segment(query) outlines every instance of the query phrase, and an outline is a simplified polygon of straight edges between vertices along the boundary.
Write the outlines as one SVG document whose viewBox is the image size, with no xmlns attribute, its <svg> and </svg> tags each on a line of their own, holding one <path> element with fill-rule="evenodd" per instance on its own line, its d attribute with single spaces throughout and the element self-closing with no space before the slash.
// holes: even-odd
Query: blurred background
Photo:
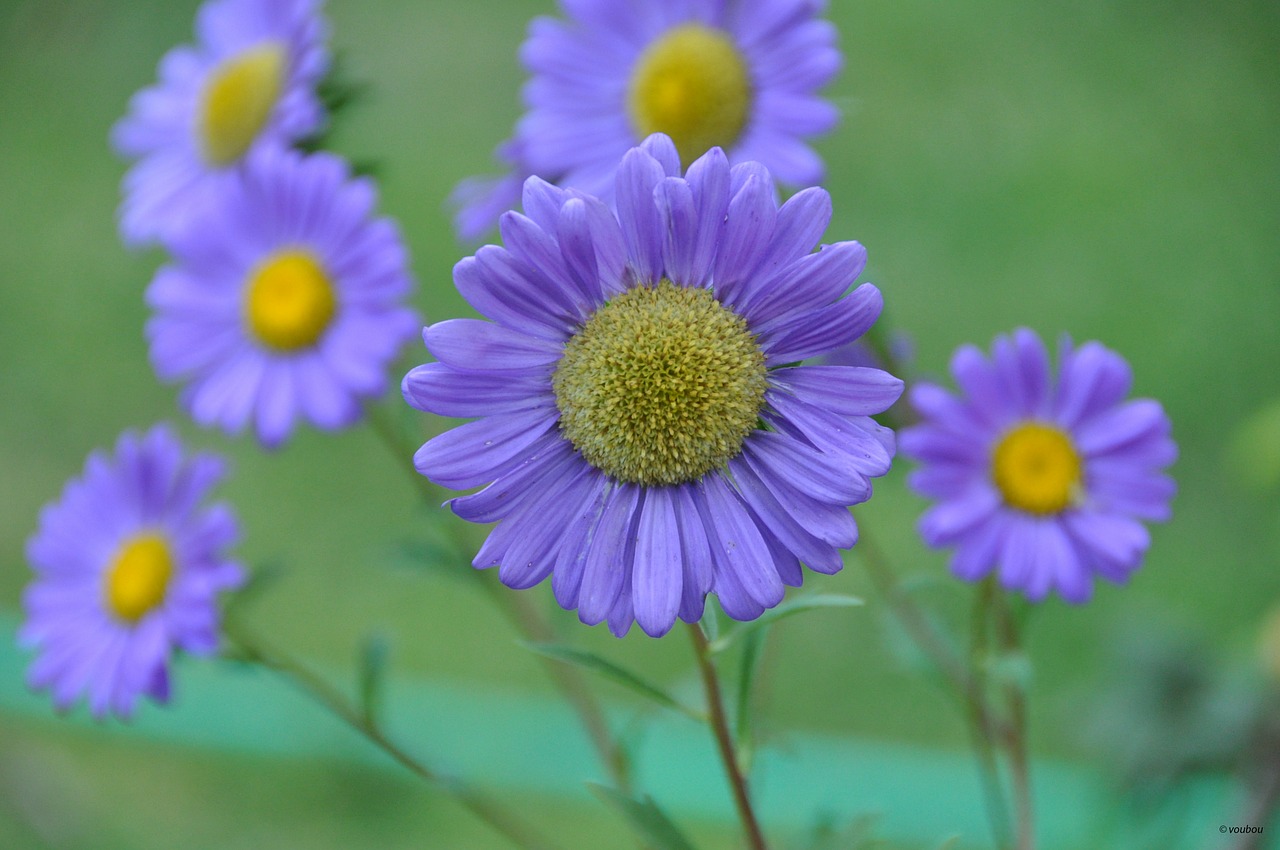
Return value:
<svg viewBox="0 0 1280 850">
<path fill-rule="evenodd" d="M 825 240 L 859 239 L 870 251 L 868 278 L 885 293 L 885 324 L 913 340 L 912 376 L 943 377 L 951 350 L 1025 324 L 1049 338 L 1099 339 L 1131 361 L 1137 394 L 1163 401 L 1181 449 L 1173 522 L 1156 528 L 1147 561 L 1127 588 L 1103 586 L 1084 608 L 1051 601 L 1027 613 L 1032 750 L 1045 849 L 1236 847 L 1218 827 L 1251 824 L 1275 771 L 1275 677 L 1280 677 L 1280 629 L 1266 626 L 1280 602 L 1280 156 L 1280 6 L 1271 0 L 1210 4 L 1172 0 L 1088 0 L 1060 3 L 839 0 L 831 5 L 847 64 L 828 94 L 845 113 L 839 129 L 819 142 L 836 211 Z M 387 717 L 414 748 L 493 790 L 571 848 L 633 847 L 624 823 L 579 784 L 602 775 L 531 653 L 465 573 L 467 561 L 424 570 L 411 555 L 439 550 L 462 522 L 422 503 L 405 466 L 367 425 L 337 436 L 303 430 L 279 453 L 192 426 L 147 364 L 142 294 L 163 255 L 126 253 L 113 227 L 122 165 L 108 149 L 107 133 L 168 48 L 191 39 L 195 0 L 0 0 L 0 627 L 0 848 L 486 848 L 506 845 L 452 801 L 382 760 L 277 678 L 227 662 L 180 661 L 173 707 L 145 707 L 131 724 L 95 724 L 79 711 L 63 719 L 21 685 L 27 657 L 11 644 L 29 571 L 22 550 L 41 506 L 122 430 L 173 420 L 192 446 L 229 455 L 234 473 L 220 491 L 242 517 L 244 562 L 277 575 L 243 612 L 257 629 L 347 687 L 366 638 L 378 633 L 389 647 Z M 990 847 L 964 716 L 886 615 L 853 551 L 841 576 L 806 576 L 806 590 L 866 595 L 865 607 L 809 613 L 774 627 L 756 701 L 762 745 L 756 786 L 778 847 Z M 411 249 L 420 311 L 432 321 L 470 313 L 451 285 L 451 265 L 471 251 L 454 240 L 443 200 L 459 179 L 493 170 L 489 154 L 519 115 L 517 50 L 530 17 L 554 12 L 551 0 L 329 0 L 334 47 L 367 94 L 343 114 L 329 146 L 356 161 L 376 163 L 384 213 L 399 220 Z M 592 679 L 632 749 L 640 782 L 704 849 L 738 847 L 727 792 L 704 730 Z M 906 491 L 901 464 L 854 513 L 942 626 L 963 639 L 973 590 L 946 577 L 944 554 L 924 550 L 913 530 L 924 503 Z M 633 633 L 621 642 L 554 609 L 547 586 L 526 592 L 574 645 L 604 654 L 695 703 L 699 697 L 687 641 Z M 404 409 L 393 388 L 384 415 L 421 439 L 447 426 Z M 389 381 L 426 356 L 414 346 Z"/>
</svg>

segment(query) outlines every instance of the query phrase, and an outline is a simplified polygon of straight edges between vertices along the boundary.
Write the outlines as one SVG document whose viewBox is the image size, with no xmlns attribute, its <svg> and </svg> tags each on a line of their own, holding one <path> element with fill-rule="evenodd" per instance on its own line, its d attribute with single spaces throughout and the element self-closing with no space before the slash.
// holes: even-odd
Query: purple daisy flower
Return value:
<svg viewBox="0 0 1280 850">
<path fill-rule="evenodd" d="M 493 322 L 458 318 L 425 328 L 424 341 L 437 360 L 409 371 L 401 387 L 410 405 L 436 414 L 480 418 L 428 441 L 415 455 L 416 469 L 448 488 L 489 487 L 449 502 L 456 514 L 472 522 L 498 522 L 472 563 L 479 568 L 498 567 L 501 581 L 514 588 L 529 588 L 551 575 L 556 600 L 591 625 L 607 620 L 611 632 L 625 635 L 634 619 L 648 635 L 662 636 L 678 618 L 695 623 L 711 590 L 731 618 L 755 619 L 802 581 L 801 562 L 824 574 L 841 569 L 840 549 L 854 546 L 858 531 L 848 507 L 870 498 L 870 478 L 888 472 L 894 448 L 893 433 L 870 419 L 899 398 L 902 382 L 877 368 L 795 365 L 854 340 L 871 326 L 883 308 L 879 290 L 867 283 L 846 294 L 865 264 L 865 250 L 857 242 L 840 242 L 810 254 L 831 218 L 830 197 L 821 188 L 802 191 L 779 208 L 769 172 L 756 162 L 731 167 L 718 147 L 693 162 L 684 178 L 672 140 L 657 134 L 626 155 L 617 173 L 617 214 L 597 198 L 531 178 L 524 184 L 524 215 L 508 212 L 500 221 L 506 247 L 486 246 L 454 267 L 455 282 L 464 299 Z"/>
<path fill-rule="evenodd" d="M 266 147 L 252 154 L 244 166 L 243 179 L 225 185 L 204 227 L 187 232 L 170 245 L 175 263 L 159 270 L 146 295 L 155 313 L 147 325 L 151 360 L 161 380 L 186 382 L 181 401 L 198 423 L 238 434 L 252 418 L 260 442 L 271 448 L 285 441 L 300 416 L 323 430 L 347 427 L 361 416 L 359 398 L 379 395 L 386 389 L 386 366 L 421 324 L 415 313 L 401 304 L 412 288 L 404 246 L 393 221 L 373 217 L 377 191 L 369 179 L 352 179 L 345 162 L 332 154 L 304 155 Z"/>
<path fill-rule="evenodd" d="M 166 703 L 170 693 L 168 662 L 175 648 L 198 655 L 213 654 L 219 641 L 217 594 L 241 585 L 245 573 L 223 553 L 239 537 L 236 520 L 226 504 L 201 507 L 201 501 L 222 476 L 223 463 L 211 455 L 186 456 L 172 429 L 160 424 L 141 437 L 128 431 L 119 438 L 113 458 L 96 451 L 88 457 L 82 477 L 67 483 L 60 500 L 43 508 L 38 530 L 27 542 L 27 557 L 37 575 L 24 594 L 25 619 L 18 640 L 38 653 L 27 674 L 31 688 L 51 691 L 56 708 L 66 711 L 83 695 L 95 717 L 102 719 L 109 711 L 124 719 L 130 716 L 141 694 Z"/>
<path fill-rule="evenodd" d="M 1160 471 L 1177 458 L 1169 420 L 1159 402 L 1149 399 L 1125 400 L 1132 383 L 1130 368 L 1120 356 L 1094 341 L 1074 349 L 1067 337 L 1061 342 L 1057 379 L 1051 377 L 1046 347 L 1031 330 L 1018 329 L 1012 338 L 997 336 L 990 360 L 972 345 L 958 348 L 949 367 L 962 392 L 959 398 L 932 384 L 915 385 L 909 399 L 925 421 L 901 433 L 902 451 L 923 464 L 907 479 L 914 490 L 938 502 L 922 516 L 919 526 L 924 542 L 933 547 L 955 546 L 950 569 L 963 580 L 976 581 L 996 569 L 1002 584 L 1038 602 L 1054 589 L 1066 600 L 1078 604 L 1091 597 L 1094 574 L 1121 584 L 1136 570 L 1150 542 L 1143 520 L 1167 521 L 1176 484 Z"/>
<path fill-rule="evenodd" d="M 326 117 L 315 88 L 328 69 L 327 26 L 318 9 L 321 0 L 211 0 L 201 7 L 196 24 L 198 43 L 174 48 L 159 63 L 159 83 L 138 92 L 131 100 L 128 114 L 112 130 L 112 144 L 120 155 L 137 161 L 124 178 L 120 222 L 121 237 L 132 246 L 167 240 L 196 222 L 221 184 L 233 178 L 248 152 L 262 145 L 288 145 L 319 131 Z"/>
<path fill-rule="evenodd" d="M 517 125 L 514 138 L 499 148 L 497 157 L 517 175 L 536 174 L 609 201 L 613 200 L 614 170 L 623 154 L 653 132 L 669 135 L 686 165 L 715 145 L 725 150 L 732 164 L 757 160 L 783 183 L 805 187 L 820 182 L 824 165 L 804 139 L 829 131 L 839 119 L 836 108 L 816 94 L 838 71 L 842 62 L 833 25 L 817 17 L 826 5 L 820 0 L 659 0 L 640 4 L 626 0 L 560 0 L 568 21 L 542 17 L 534 19 L 520 57 L 531 75 L 522 92 L 527 111 Z M 456 224 L 463 238 L 477 238 L 493 225 L 492 209 L 513 209 L 520 189 L 508 177 L 487 184 L 467 183 L 453 199 L 461 207 Z"/>
</svg>

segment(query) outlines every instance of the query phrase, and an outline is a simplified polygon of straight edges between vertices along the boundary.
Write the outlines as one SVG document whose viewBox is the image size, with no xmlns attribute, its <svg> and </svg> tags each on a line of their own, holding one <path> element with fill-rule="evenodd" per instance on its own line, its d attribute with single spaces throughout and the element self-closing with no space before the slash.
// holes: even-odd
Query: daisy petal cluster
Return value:
<svg viewBox="0 0 1280 850">
<path fill-rule="evenodd" d="M 635 622 L 652 637 L 702 617 L 706 594 L 714 592 L 731 618 L 754 619 L 802 581 L 801 565 L 826 574 L 842 568 L 840 550 L 855 544 L 858 529 L 848 508 L 871 496 L 871 479 L 888 471 L 894 449 L 894 434 L 871 420 L 900 396 L 902 382 L 877 368 L 800 365 L 861 336 L 883 308 L 879 290 L 866 283 L 849 292 L 867 257 L 858 242 L 838 242 L 813 252 L 832 215 L 829 196 L 821 189 L 804 190 L 779 207 L 770 171 L 754 161 L 733 166 L 718 147 L 696 160 L 682 177 L 677 149 L 670 138 L 656 134 L 625 155 L 616 173 L 616 213 L 599 198 L 532 178 L 523 185 L 524 214 L 506 213 L 500 223 L 505 247 L 486 246 L 454 267 L 454 280 L 463 297 L 489 320 L 453 319 L 424 329 L 425 344 L 437 361 L 413 368 L 401 387 L 408 403 L 429 413 L 478 418 L 428 441 L 414 457 L 418 470 L 448 488 L 486 488 L 450 502 L 457 515 L 474 522 L 498 522 L 472 563 L 479 568 L 497 567 L 504 584 L 526 589 L 550 577 L 557 601 L 590 625 L 604 621 L 620 636 Z"/>
<path fill-rule="evenodd" d="M 838 110 L 817 95 L 842 65 L 834 26 L 819 17 L 825 4 L 819 0 L 657 0 L 653 2 L 561 0 L 565 19 L 536 18 L 520 55 L 531 76 L 522 91 L 527 110 L 516 126 L 514 138 L 498 148 L 499 159 L 518 177 L 537 174 L 564 187 L 579 189 L 609 202 L 614 196 L 614 170 L 623 154 L 653 132 L 670 136 L 686 166 L 713 146 L 723 148 L 731 163 L 758 161 L 783 183 L 804 187 L 821 181 L 824 165 L 806 140 L 833 129 Z M 486 183 L 467 182 L 453 198 L 460 208 L 456 224 L 463 238 L 476 238 L 493 226 L 493 210 L 511 209 L 519 199 L 518 184 L 508 177 Z"/>
<path fill-rule="evenodd" d="M 909 397 L 924 422 L 901 433 L 902 451 L 922 464 L 908 479 L 915 491 L 937 501 L 920 519 L 920 534 L 931 547 L 955 547 L 950 569 L 960 578 L 973 581 L 995 572 L 1003 585 L 1037 602 L 1055 591 L 1068 602 L 1082 603 L 1091 597 L 1094 576 L 1122 584 L 1138 568 L 1151 540 L 1143 521 L 1167 521 L 1176 485 L 1163 471 L 1178 455 L 1163 406 L 1151 399 L 1126 400 L 1132 385 L 1131 371 L 1122 357 L 1093 341 L 1076 348 L 1063 339 L 1056 374 L 1052 374 L 1045 346 L 1033 332 L 1021 328 L 1010 337 L 997 337 L 989 358 L 973 346 L 960 347 L 951 360 L 951 372 L 960 390 L 959 397 L 930 383 L 914 386 Z"/>
<path fill-rule="evenodd" d="M 283 443 L 301 418 L 324 430 L 347 427 L 361 415 L 360 400 L 384 392 L 386 366 L 421 323 L 402 303 L 412 288 L 405 250 L 394 222 L 375 217 L 376 191 L 370 180 L 352 177 L 344 160 L 327 152 L 306 156 L 282 149 L 264 148 L 248 156 L 239 179 L 223 186 L 207 225 L 171 240 L 172 263 L 159 270 L 146 295 L 154 314 L 147 324 L 151 361 L 162 380 L 184 382 L 182 402 L 197 422 L 236 434 L 251 422 L 261 442 L 270 448 Z"/>
<path fill-rule="evenodd" d="M 131 432 L 121 435 L 113 456 L 98 452 L 89 456 L 82 476 L 68 483 L 59 501 L 44 507 L 37 531 L 27 543 L 27 557 L 37 575 L 23 597 L 27 616 L 18 640 L 38 653 L 27 674 L 30 687 L 50 691 L 59 710 L 67 710 L 84 696 L 94 716 L 131 716 L 141 695 L 166 703 L 170 694 L 169 661 L 176 649 L 199 655 L 213 654 L 218 642 L 217 594 L 241 585 L 244 571 L 223 553 L 238 537 L 237 523 L 225 504 L 202 504 L 222 474 L 222 462 L 207 454 L 188 457 L 170 428 L 160 425 L 141 436 Z"/>
<path fill-rule="evenodd" d="M 233 178 L 247 154 L 263 146 L 287 146 L 318 132 L 326 118 L 315 88 L 328 70 L 327 25 L 319 13 L 319 0 L 210 0 L 200 10 L 196 24 L 197 43 L 173 48 L 159 64 L 159 82 L 134 95 L 127 116 L 114 127 L 111 140 L 118 153 L 135 162 L 123 181 L 120 230 L 125 242 L 134 246 L 166 241 L 197 223 L 220 186 Z"/>
</svg>

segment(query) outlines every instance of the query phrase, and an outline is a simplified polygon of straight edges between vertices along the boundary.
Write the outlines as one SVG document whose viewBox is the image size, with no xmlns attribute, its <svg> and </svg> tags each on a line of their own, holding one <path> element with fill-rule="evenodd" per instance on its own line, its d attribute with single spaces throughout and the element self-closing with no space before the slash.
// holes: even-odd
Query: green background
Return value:
<svg viewBox="0 0 1280 850">
<path fill-rule="evenodd" d="M 885 293 L 887 325 L 914 340 L 916 374 L 943 377 L 951 350 L 1025 324 L 1046 336 L 1101 340 L 1130 359 L 1137 393 L 1163 401 L 1181 449 L 1173 522 L 1155 529 L 1149 558 L 1128 588 L 1101 587 L 1088 607 L 1046 602 L 1032 616 L 1032 744 L 1037 757 L 1105 784 L 1109 766 L 1082 720 L 1106 683 L 1122 675 L 1114 649 L 1129 634 L 1172 633 L 1249 678 L 1261 623 L 1280 598 L 1280 519 L 1272 475 L 1275 435 L 1263 428 L 1253 443 L 1236 438 L 1250 417 L 1280 397 L 1280 156 L 1280 4 L 1257 0 L 1212 5 L 1179 0 L 1060 3 L 837 0 L 831 11 L 847 62 L 828 94 L 845 113 L 838 130 L 819 141 L 836 210 L 826 241 L 857 239 L 870 249 L 867 274 Z M 286 574 L 252 603 L 252 623 L 297 654 L 344 677 L 370 631 L 388 635 L 396 681 L 435 683 L 514 707 L 514 717 L 536 716 L 551 691 L 539 667 L 491 605 L 464 580 L 405 566 L 394 543 L 427 538 L 462 522 L 421 505 L 412 482 L 368 426 L 335 436 L 302 429 L 283 451 L 264 455 L 253 441 L 195 429 L 147 365 L 142 294 L 162 255 L 128 253 L 117 241 L 113 218 L 122 166 L 105 137 L 167 49 L 190 38 L 195 2 L 0 0 L 0 611 L 15 623 L 29 572 L 22 552 L 41 504 L 55 498 L 92 448 L 112 445 L 121 430 L 173 420 L 191 445 L 229 455 L 235 472 L 220 492 L 241 515 L 247 564 L 283 563 Z M 499 841 L 446 798 L 374 763 L 349 760 L 355 742 L 298 755 L 176 743 L 160 733 L 171 713 L 196 725 L 245 708 L 214 685 L 227 666 L 183 662 L 174 710 L 143 710 L 129 734 L 54 717 L 20 698 L 20 662 L 9 663 L 0 720 L 0 846 L 25 848 L 496 847 Z M 470 250 L 454 241 L 443 201 L 458 179 L 491 170 L 489 154 L 519 115 L 517 49 L 529 18 L 554 10 L 534 0 L 330 0 L 334 46 L 371 93 L 342 116 L 331 147 L 356 160 L 378 162 L 383 212 L 401 222 L 419 284 L 414 302 L 431 322 L 469 313 L 451 284 L 450 267 Z M 966 730 L 950 699 L 906 658 L 853 554 L 839 577 L 808 576 L 805 589 L 868 595 L 866 608 L 812 613 L 773 630 L 759 703 L 763 730 L 780 753 L 817 734 L 923 751 L 917 783 L 878 807 L 887 826 L 977 788 L 930 781 L 966 749 Z M 962 629 L 971 589 L 946 579 L 944 554 L 923 550 L 912 530 L 924 503 L 906 491 L 901 464 L 855 513 L 901 573 L 924 577 L 920 598 Z M 500 786 L 511 803 L 573 847 L 627 847 L 620 821 L 584 796 L 561 795 L 498 773 L 473 777 Z M 615 658 L 680 693 L 697 694 L 686 640 L 633 634 L 621 642 L 560 614 L 567 640 Z M 735 847 L 734 831 L 713 806 L 702 812 L 675 812 L 704 848 Z M 266 683 L 252 693 L 297 709 L 297 724 L 323 722 L 282 686 Z M 603 683 L 598 690 L 625 721 L 641 708 L 625 691 Z M 720 780 L 698 750 L 663 768 Z M 1089 847 L 1097 811 L 1081 812 L 1079 837 L 1058 846 Z M 1219 815 L 1187 829 L 1213 847 Z M 416 416 L 410 425 L 423 437 L 446 424 Z M 414 346 L 390 380 L 425 355 Z M 965 842 L 985 843 L 980 815 Z M 548 587 L 528 592 L 551 612 Z M 418 727 L 415 740 L 454 734 Z"/>
</svg>

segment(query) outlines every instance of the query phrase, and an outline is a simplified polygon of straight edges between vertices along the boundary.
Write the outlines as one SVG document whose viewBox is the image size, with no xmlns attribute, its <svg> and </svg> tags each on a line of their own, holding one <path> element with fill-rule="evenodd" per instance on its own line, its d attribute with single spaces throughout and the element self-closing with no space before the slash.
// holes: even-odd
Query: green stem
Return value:
<svg viewBox="0 0 1280 850">
<path fill-rule="evenodd" d="M 542 656 L 540 661 L 553 683 L 571 705 L 615 786 L 624 793 L 631 793 L 631 780 L 629 766 L 624 753 L 614 740 L 601 707 L 578 669 L 569 663 Z M 508 590 L 495 581 L 492 571 L 484 571 L 477 576 L 487 595 L 526 641 L 541 643 L 555 642 L 558 636 L 533 605 L 523 595 Z M 449 495 L 404 461 L 412 458 L 416 447 L 405 440 L 397 428 L 385 418 L 380 408 L 369 407 L 369 421 L 387 449 L 400 461 L 397 465 L 406 470 L 425 502 L 434 507 L 440 505 Z M 468 543 L 460 541 L 459 550 L 465 552 L 470 548 Z M 462 528 L 454 524 L 455 533 L 460 534 Z"/>
<path fill-rule="evenodd" d="M 1011 776 L 1016 817 L 1017 845 L 1018 850 L 1035 850 L 1034 818 L 1028 757 L 1026 696 L 1022 687 L 1017 683 L 1010 682 L 1004 689 L 1011 719 L 1009 733 L 1005 740 Z M 1002 651 L 1007 654 L 1020 650 L 1020 637 L 1014 619 L 1003 594 L 996 594 L 996 618 L 997 632 Z"/>
<path fill-rule="evenodd" d="M 457 778 L 437 773 L 389 738 L 371 717 L 359 709 L 336 688 L 301 663 L 279 650 L 268 646 L 259 636 L 253 634 L 235 618 L 225 622 L 224 632 L 246 658 L 275 672 L 298 687 L 337 717 L 418 777 L 450 794 L 463 806 L 519 847 L 529 850 L 552 850 L 555 846 L 535 833 L 531 827 L 484 794 Z"/>
<path fill-rule="evenodd" d="M 998 744 L 994 731 L 984 724 L 979 704 L 967 699 L 972 742 L 978 765 L 988 817 L 996 846 L 1003 848 L 1009 846 L 1008 812 L 1000 779 L 999 769 L 993 744 Z M 993 579 L 988 579 L 979 585 L 975 598 L 971 623 L 970 669 L 973 673 L 977 692 L 986 693 L 986 684 L 984 671 L 989 653 L 989 628 L 990 610 L 998 590 Z"/>
<path fill-rule="evenodd" d="M 710 657 L 709 644 L 699 625 L 690 622 L 687 627 L 694 645 L 695 655 L 702 678 L 710 716 L 710 722 L 748 844 L 751 850 L 767 850 L 767 846 L 750 801 L 746 779 L 740 769 L 724 709 L 718 677 Z"/>
</svg>

